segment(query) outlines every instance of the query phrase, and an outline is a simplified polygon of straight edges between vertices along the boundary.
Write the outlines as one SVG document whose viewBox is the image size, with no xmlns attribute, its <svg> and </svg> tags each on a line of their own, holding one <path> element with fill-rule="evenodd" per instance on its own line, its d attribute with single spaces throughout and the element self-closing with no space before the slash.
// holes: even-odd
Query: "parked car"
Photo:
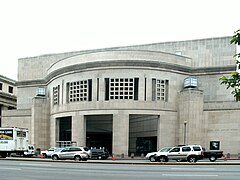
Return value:
<svg viewBox="0 0 240 180">
<path fill-rule="evenodd" d="M 107 149 L 90 149 L 89 152 L 89 158 L 92 159 L 107 159 L 110 155 Z"/>
<path fill-rule="evenodd" d="M 63 148 L 56 147 L 52 147 L 46 150 L 42 151 L 41 152 L 41 156 L 43 156 L 45 158 L 51 157 L 54 152 L 57 152 L 63 149 Z"/>
<path fill-rule="evenodd" d="M 224 157 L 223 151 L 219 150 L 205 150 L 203 147 L 204 152 L 203 150 L 203 154 L 204 158 L 207 158 L 212 162 L 216 161 L 218 157 L 219 158 Z"/>
<path fill-rule="evenodd" d="M 24 156 L 31 157 L 35 155 L 35 149 L 34 145 L 28 145 L 28 147 L 27 151 L 24 152 Z"/>
<path fill-rule="evenodd" d="M 69 159 L 73 159 L 77 161 L 83 160 L 81 161 L 87 161 L 87 160 L 89 157 L 88 148 L 86 147 L 67 147 L 57 152 L 54 152 L 51 157 L 52 157 L 53 160 L 57 160 L 62 159 L 62 160 Z"/>
<path fill-rule="evenodd" d="M 199 145 L 180 145 L 182 146 L 177 146 L 170 149 L 169 151 L 165 152 L 157 152 L 155 156 L 156 161 L 163 162 L 168 162 L 169 160 L 184 161 L 192 162 L 196 162 L 201 159 L 203 159 L 203 148 Z"/>
<path fill-rule="evenodd" d="M 162 148 L 158 151 L 157 152 L 153 152 L 147 153 L 147 155 L 145 157 L 146 159 L 152 161 L 150 162 L 155 162 L 156 161 L 155 156 L 158 152 L 165 152 L 169 151 L 172 147 L 166 147 Z"/>
</svg>

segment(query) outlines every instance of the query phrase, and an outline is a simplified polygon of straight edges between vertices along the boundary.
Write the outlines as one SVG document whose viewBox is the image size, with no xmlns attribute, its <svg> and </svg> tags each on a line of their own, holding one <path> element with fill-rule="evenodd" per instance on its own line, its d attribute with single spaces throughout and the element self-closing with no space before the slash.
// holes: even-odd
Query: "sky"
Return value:
<svg viewBox="0 0 240 180">
<path fill-rule="evenodd" d="M 20 58 L 37 56 L 45 54 L 59 53 L 84 50 L 113 47 L 134 45 L 154 43 L 170 41 L 176 41 L 227 36 L 232 36 L 237 29 L 240 29 L 240 16 L 239 14 L 240 0 L 0 0 L 0 74 L 17 81 L 18 65 L 18 59 Z"/>
</svg>

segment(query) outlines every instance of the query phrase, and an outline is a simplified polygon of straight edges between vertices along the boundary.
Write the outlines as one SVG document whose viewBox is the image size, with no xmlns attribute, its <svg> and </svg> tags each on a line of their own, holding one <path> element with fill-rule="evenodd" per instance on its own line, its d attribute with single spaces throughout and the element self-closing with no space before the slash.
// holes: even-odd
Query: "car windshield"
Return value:
<svg viewBox="0 0 240 180">
<path fill-rule="evenodd" d="M 86 147 L 84 147 L 84 150 L 86 151 L 90 150 Z"/>
<path fill-rule="evenodd" d="M 172 148 L 170 147 L 165 147 L 167 148 L 163 148 L 158 151 L 160 152 L 167 152 Z"/>
<path fill-rule="evenodd" d="M 55 152 L 58 152 L 62 150 L 63 149 L 65 148 L 57 148 L 56 147 Z"/>
</svg>

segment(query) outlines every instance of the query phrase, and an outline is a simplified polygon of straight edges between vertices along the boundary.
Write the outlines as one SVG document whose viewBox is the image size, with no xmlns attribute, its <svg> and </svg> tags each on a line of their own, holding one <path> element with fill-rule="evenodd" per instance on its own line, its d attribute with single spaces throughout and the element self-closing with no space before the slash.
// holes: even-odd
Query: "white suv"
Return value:
<svg viewBox="0 0 240 180">
<path fill-rule="evenodd" d="M 165 152 L 157 152 L 155 156 L 155 160 L 161 162 L 168 162 L 169 160 L 184 161 L 192 162 L 196 162 L 201 159 L 203 159 L 203 148 L 199 145 L 180 145 L 182 146 L 177 146 L 170 149 L 169 151 Z"/>
<path fill-rule="evenodd" d="M 52 158 L 53 160 L 64 159 L 73 159 L 77 161 L 83 160 L 81 161 L 87 161 L 88 157 L 89 159 L 88 148 L 86 147 L 65 147 L 67 148 L 63 148 L 61 151 L 55 152 L 52 154 Z"/>
</svg>

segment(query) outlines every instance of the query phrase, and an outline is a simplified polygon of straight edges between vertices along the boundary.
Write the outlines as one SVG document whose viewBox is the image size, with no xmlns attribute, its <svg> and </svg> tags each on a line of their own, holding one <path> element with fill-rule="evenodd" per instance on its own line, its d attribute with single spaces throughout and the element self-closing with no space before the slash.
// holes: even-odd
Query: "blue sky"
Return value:
<svg viewBox="0 0 240 180">
<path fill-rule="evenodd" d="M 0 57 L 1 61 L 0 68 L 0 74 L 15 80 L 17 80 L 17 66 L 19 58 L 35 56 L 46 54 L 101 48 L 120 46 L 172 41 L 195 39 L 225 36 L 232 36 L 236 30 L 240 28 L 239 10 L 240 4 L 240 0 L 139 0 L 42 0 L 9 0 L 5 1 L 0 1 L 0 20 L 1 24 L 0 33 Z"/>
</svg>

